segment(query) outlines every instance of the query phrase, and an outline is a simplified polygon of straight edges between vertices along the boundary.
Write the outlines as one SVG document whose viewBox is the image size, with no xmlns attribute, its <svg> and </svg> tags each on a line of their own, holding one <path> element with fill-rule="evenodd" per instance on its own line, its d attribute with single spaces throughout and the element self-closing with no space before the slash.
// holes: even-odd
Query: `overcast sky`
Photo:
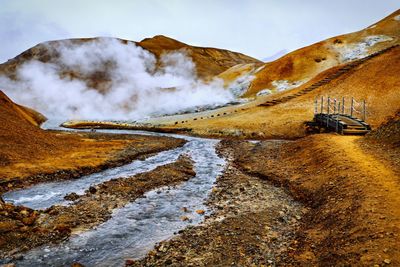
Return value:
<svg viewBox="0 0 400 267">
<path fill-rule="evenodd" d="M 0 63 L 37 44 L 49 40 L 79 37 L 112 36 L 136 41 L 159 34 L 165 35 L 193 45 L 218 47 L 241 52 L 260 59 L 267 58 L 281 51 L 290 51 L 329 37 L 358 30 L 370 25 L 400 8 L 399 0 L 245 0 L 86 0 L 0 0 Z"/>
</svg>

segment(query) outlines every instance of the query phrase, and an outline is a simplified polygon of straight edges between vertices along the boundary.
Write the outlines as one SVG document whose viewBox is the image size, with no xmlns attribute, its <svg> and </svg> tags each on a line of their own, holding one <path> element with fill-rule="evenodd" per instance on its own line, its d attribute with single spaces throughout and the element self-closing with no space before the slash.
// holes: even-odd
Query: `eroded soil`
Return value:
<svg viewBox="0 0 400 267">
<path fill-rule="evenodd" d="M 71 233 L 91 228 L 109 219 L 113 210 L 122 207 L 140 197 L 146 192 L 167 185 L 172 186 L 187 180 L 194 176 L 195 174 L 191 160 L 185 156 L 181 156 L 176 162 L 159 167 L 152 171 L 125 178 L 114 179 L 90 188 L 82 195 L 70 194 L 67 198 L 74 201 L 70 206 L 61 206 L 55 205 L 44 211 L 33 210 L 28 208 L 5 203 L 0 203 L 0 249 L 2 258 L 6 256 L 13 258 L 19 258 L 18 253 L 43 244 L 59 242 L 69 237 Z"/>
<path fill-rule="evenodd" d="M 0 193 L 25 187 L 42 182 L 79 178 L 79 177 L 125 164 L 135 159 L 148 156 L 152 154 L 184 145 L 186 141 L 181 139 L 149 136 L 116 134 L 88 133 L 46 132 L 46 135 L 55 136 L 59 139 L 64 140 L 55 150 L 49 149 L 46 154 L 33 155 L 28 159 L 20 158 L 0 167 Z M 8 148 L 5 152 L 13 148 Z"/>
<path fill-rule="evenodd" d="M 400 266 L 400 166 L 397 158 L 391 158 L 399 153 L 398 147 L 386 146 L 384 147 L 360 137 L 324 134 L 311 136 L 292 142 L 270 142 L 223 141 L 222 153 L 231 155 L 233 159 L 226 173 L 218 179 L 208 204 L 216 211 L 202 225 L 184 230 L 179 237 L 161 243 L 143 259 L 127 261 L 127 265 L 140 266 L 158 266 L 162 265 L 183 266 L 324 266 Z M 272 184 L 284 188 L 287 193 L 269 185 Z"/>
</svg>

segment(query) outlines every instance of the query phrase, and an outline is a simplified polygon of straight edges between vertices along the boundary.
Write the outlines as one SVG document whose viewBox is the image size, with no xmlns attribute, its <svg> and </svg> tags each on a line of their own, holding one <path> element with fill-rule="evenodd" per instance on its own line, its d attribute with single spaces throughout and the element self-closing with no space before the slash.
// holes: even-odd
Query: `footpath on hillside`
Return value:
<svg viewBox="0 0 400 267">
<path fill-rule="evenodd" d="M 216 216 L 211 216 L 202 226 L 185 230 L 174 239 L 163 242 L 139 262 L 130 262 L 136 266 L 150 266 L 154 264 L 173 264 L 180 266 L 202 262 L 215 263 L 224 258 L 224 263 L 244 265 L 259 264 L 285 266 L 335 266 L 350 265 L 383 266 L 390 264 L 394 266 L 400 265 L 400 167 L 391 157 L 393 151 L 389 149 L 377 149 L 383 145 L 368 143 L 361 137 L 322 134 L 310 136 L 296 141 L 270 141 L 252 142 L 233 140 L 223 141 L 221 145 L 221 153 L 231 158 L 231 164 L 224 176 L 217 179 L 217 188 L 213 191 L 209 205 L 215 209 Z M 263 202 L 266 193 L 271 194 L 271 189 L 254 194 L 252 189 L 245 185 L 257 183 L 262 187 L 272 184 L 282 188 L 288 193 L 285 197 L 286 207 L 265 204 L 249 213 L 242 212 L 240 207 L 251 207 Z M 221 199 L 226 203 L 235 203 L 235 212 L 229 216 L 230 205 L 220 205 Z M 254 204 L 250 205 L 239 197 L 244 194 L 250 195 Z M 219 213 L 229 217 L 224 220 L 215 220 Z M 237 182 L 238 190 L 232 189 Z M 279 197 L 275 194 L 271 201 Z"/>
</svg>

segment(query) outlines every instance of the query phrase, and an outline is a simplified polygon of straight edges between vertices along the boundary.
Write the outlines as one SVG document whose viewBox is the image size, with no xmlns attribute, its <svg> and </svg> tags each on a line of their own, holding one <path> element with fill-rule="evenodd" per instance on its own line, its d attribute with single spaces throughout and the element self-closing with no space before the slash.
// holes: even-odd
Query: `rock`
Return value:
<svg viewBox="0 0 400 267">
<path fill-rule="evenodd" d="M 189 221 L 190 220 L 188 216 L 183 216 L 179 218 L 183 221 Z"/>
<path fill-rule="evenodd" d="M 200 215 L 204 215 L 205 213 L 205 211 L 203 210 L 196 210 L 196 213 Z"/>
<path fill-rule="evenodd" d="M 75 263 L 72 263 L 71 267 L 85 267 L 85 266 L 78 262 L 73 262 Z"/>
<path fill-rule="evenodd" d="M 0 233 L 6 233 L 14 230 L 18 228 L 17 222 L 13 221 L 3 221 L 5 222 L 0 222 Z"/>
<path fill-rule="evenodd" d="M 64 198 L 64 199 L 70 201 L 74 201 L 78 199 L 79 197 L 79 195 L 77 193 L 73 192 L 69 194 L 67 194 Z"/>
<path fill-rule="evenodd" d="M 13 263 L 10 263 L 6 264 L 0 266 L 2 267 L 13 267 L 17 266 Z"/>
<path fill-rule="evenodd" d="M 133 259 L 126 259 L 125 262 L 125 266 L 131 266 L 135 264 L 135 260 Z"/>
<path fill-rule="evenodd" d="M 29 215 L 29 211 L 28 211 L 24 209 L 20 211 L 20 214 L 24 216 L 28 216 Z"/>
<path fill-rule="evenodd" d="M 34 224 L 36 220 L 36 216 L 29 216 L 31 217 L 26 217 L 22 219 L 23 224 L 26 225 L 30 226 Z"/>
<path fill-rule="evenodd" d="M 64 224 L 59 224 L 55 226 L 54 229 L 55 230 L 61 233 L 65 233 L 69 234 L 71 231 L 70 227 L 68 225 Z"/>
<path fill-rule="evenodd" d="M 89 191 L 91 194 L 95 194 L 97 191 L 97 189 L 95 187 L 91 186 L 89 187 Z"/>
<path fill-rule="evenodd" d="M 188 208 L 187 207 L 183 207 L 180 209 L 184 212 L 189 212 Z"/>
<path fill-rule="evenodd" d="M 391 262 L 391 260 L 389 259 L 384 259 L 383 263 L 384 262 L 386 264 L 390 264 Z"/>
</svg>

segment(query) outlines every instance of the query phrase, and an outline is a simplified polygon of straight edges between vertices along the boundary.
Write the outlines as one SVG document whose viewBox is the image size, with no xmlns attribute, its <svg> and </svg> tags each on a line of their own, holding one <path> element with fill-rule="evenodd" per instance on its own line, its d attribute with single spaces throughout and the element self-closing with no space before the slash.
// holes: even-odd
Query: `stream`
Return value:
<svg viewBox="0 0 400 267">
<path fill-rule="evenodd" d="M 139 131 L 99 130 L 99 132 L 137 134 L 168 136 L 187 140 L 186 144 L 182 147 L 162 152 L 145 160 L 137 160 L 125 165 L 82 177 L 76 180 L 65 181 L 41 184 L 30 188 L 7 193 L 2 196 L 6 201 L 36 209 L 42 209 L 55 205 L 67 205 L 71 203 L 64 200 L 64 196 L 72 192 L 82 193 L 91 186 L 102 183 L 111 179 L 131 176 L 136 174 L 150 171 L 157 167 L 173 162 L 182 154 L 188 154 L 194 162 L 195 177 L 174 187 L 165 187 L 147 192 L 144 198 L 140 198 L 124 207 L 114 211 L 111 219 L 91 230 L 81 233 L 72 235 L 69 239 L 57 245 L 48 245 L 36 248 L 25 253 L 22 258 L 16 262 L 16 266 L 69 266 L 74 262 L 78 262 L 87 266 L 123 266 L 127 258 L 140 258 L 146 255 L 158 242 L 170 238 L 180 230 L 190 225 L 201 223 L 205 216 L 197 214 L 195 210 L 202 209 L 208 211 L 204 204 L 218 175 L 222 173 L 226 161 L 215 153 L 215 145 L 220 141 L 212 139 L 198 138 L 180 135 L 155 133 Z M 180 217 L 184 215 L 190 217 L 190 221 L 182 221 Z M 183 212 L 181 207 L 187 207 L 192 213 Z"/>
</svg>

